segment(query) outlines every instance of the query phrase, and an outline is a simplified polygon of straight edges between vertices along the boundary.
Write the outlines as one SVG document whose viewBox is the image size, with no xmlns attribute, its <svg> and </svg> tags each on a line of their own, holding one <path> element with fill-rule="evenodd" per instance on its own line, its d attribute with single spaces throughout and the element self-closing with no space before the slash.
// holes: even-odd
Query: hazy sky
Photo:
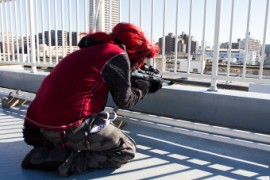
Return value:
<svg viewBox="0 0 270 180">
<path fill-rule="evenodd" d="M 251 0 L 251 9 L 249 30 L 251 34 L 251 38 L 257 39 L 262 41 L 263 37 L 265 13 L 266 9 L 266 0 Z M 234 17 L 232 41 L 236 42 L 238 38 L 244 39 L 247 27 L 248 7 L 249 0 L 234 0 Z M 191 33 L 200 43 L 202 40 L 203 26 L 204 0 L 193 0 L 192 27 Z M 232 0 L 222 0 L 220 38 L 220 42 L 228 42 L 229 38 L 231 13 Z M 206 29 L 205 37 L 208 42 L 212 44 L 214 37 L 215 12 L 216 6 L 216 0 L 207 0 Z M 189 18 L 190 0 L 179 0 L 178 35 L 183 31 L 187 33 L 189 32 Z M 159 37 L 161 37 L 163 33 L 163 5 L 164 0 L 154 0 L 154 40 L 157 41 Z M 176 15 L 176 0 L 166 0 L 166 28 L 165 32 L 167 35 L 170 31 L 175 35 Z M 151 6 L 152 0 L 143 0 L 143 20 L 142 27 L 150 37 L 151 35 Z M 131 23 L 132 21 L 139 26 L 139 12 L 140 0 L 132 0 L 132 8 L 133 10 Z M 129 21 L 128 11 L 129 9 L 129 0 L 122 0 L 122 15 L 124 21 Z M 268 35 L 266 39 L 267 42 L 270 43 L 270 36 Z M 268 22 L 268 34 L 270 33 Z"/>
</svg>

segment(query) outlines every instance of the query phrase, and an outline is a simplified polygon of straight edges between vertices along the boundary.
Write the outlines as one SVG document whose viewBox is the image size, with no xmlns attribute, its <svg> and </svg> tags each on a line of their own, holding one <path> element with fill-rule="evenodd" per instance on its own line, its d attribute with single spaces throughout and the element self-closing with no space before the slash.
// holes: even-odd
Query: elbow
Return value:
<svg viewBox="0 0 270 180">
<path fill-rule="evenodd" d="M 139 100 L 133 97 L 134 96 L 129 96 L 121 97 L 117 96 L 119 97 L 114 99 L 114 103 L 120 108 L 123 109 L 127 109 L 131 107 L 137 103 L 138 101 Z"/>
<path fill-rule="evenodd" d="M 126 109 L 130 108 L 133 104 L 128 102 L 115 102 L 115 103 L 118 107 L 118 108 L 122 109 Z"/>
</svg>

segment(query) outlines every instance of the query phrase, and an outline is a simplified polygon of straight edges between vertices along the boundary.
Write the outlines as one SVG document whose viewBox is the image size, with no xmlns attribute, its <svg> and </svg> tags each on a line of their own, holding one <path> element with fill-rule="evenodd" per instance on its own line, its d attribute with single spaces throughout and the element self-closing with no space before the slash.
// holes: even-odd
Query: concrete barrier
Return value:
<svg viewBox="0 0 270 180">
<path fill-rule="evenodd" d="M 270 105 L 270 95 L 258 93 L 250 92 L 226 90 L 220 90 L 217 92 L 210 92 L 204 87 L 200 87 L 180 85 L 175 85 L 171 86 L 165 87 L 156 93 L 148 95 L 130 110 L 139 111 L 147 113 L 165 116 L 197 122 L 213 124 L 232 128 L 248 130 L 257 132 L 270 133 L 270 113 L 269 109 Z M 20 71 L 0 70 L 0 86 L 15 89 L 20 89 L 24 91 L 35 92 L 37 91 L 42 81 L 48 73 L 39 73 L 35 74 L 24 71 Z M 115 106 L 111 97 L 109 95 L 108 106 Z"/>
</svg>

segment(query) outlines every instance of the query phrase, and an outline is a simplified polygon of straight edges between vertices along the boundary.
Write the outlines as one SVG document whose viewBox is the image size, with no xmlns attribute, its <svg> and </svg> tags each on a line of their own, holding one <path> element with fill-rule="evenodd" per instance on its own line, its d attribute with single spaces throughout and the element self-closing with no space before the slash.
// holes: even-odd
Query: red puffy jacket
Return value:
<svg viewBox="0 0 270 180">
<path fill-rule="evenodd" d="M 26 121 L 35 125 L 41 128 L 52 130 L 64 130 L 81 124 L 84 119 L 92 114 L 103 110 L 107 99 L 108 91 L 108 85 L 105 83 L 101 74 L 102 69 L 109 60 L 115 56 L 126 52 L 117 45 L 107 43 L 103 43 L 76 51 L 65 57 L 44 80 L 33 101 L 28 108 L 26 116 Z"/>
</svg>

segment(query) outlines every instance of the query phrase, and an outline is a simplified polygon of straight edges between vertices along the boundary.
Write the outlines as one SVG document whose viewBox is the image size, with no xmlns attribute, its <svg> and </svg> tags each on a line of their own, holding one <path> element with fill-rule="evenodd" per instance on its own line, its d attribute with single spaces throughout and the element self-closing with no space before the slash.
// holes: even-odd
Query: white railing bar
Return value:
<svg viewBox="0 0 270 180">
<path fill-rule="evenodd" d="M 154 24 L 154 0 L 152 0 L 151 3 L 151 27 L 150 38 L 150 42 L 153 43 L 153 34 L 154 28 L 153 30 Z M 154 66 L 155 68 L 154 59 L 152 58 L 148 58 L 147 60 L 147 64 L 150 65 Z"/>
<path fill-rule="evenodd" d="M 260 80 L 255 78 L 250 78 L 234 77 L 232 76 L 226 77 L 226 75 L 222 76 L 223 75 L 219 75 L 215 78 L 217 78 L 217 80 L 232 81 L 242 82 L 246 82 L 263 83 L 270 84 L 270 79 L 264 79 Z M 209 73 L 209 75 L 205 74 L 204 75 L 192 73 L 188 74 L 186 73 L 176 72 L 178 73 L 170 72 L 161 72 L 160 75 L 164 76 L 168 76 L 178 78 L 186 77 L 189 78 L 195 78 L 208 79 L 212 79 L 212 77 Z"/>
<path fill-rule="evenodd" d="M 7 46 L 7 58 L 9 62 L 10 60 L 10 54 L 9 41 L 8 26 L 4 26 L 6 27 L 6 38 L 7 42 L 6 40 Z M 7 2 L 4 2 L 4 13 L 5 17 L 4 15 L 5 19 L 4 24 L 7 25 L 7 7 L 6 6 Z"/>
<path fill-rule="evenodd" d="M 36 21 L 36 43 L 37 47 L 36 45 L 37 49 L 37 62 L 40 63 L 40 54 L 39 43 L 40 45 L 39 40 L 38 26 L 39 28 L 38 24 L 39 26 L 38 21 L 39 23 L 38 16 L 38 4 L 37 6 L 38 2 L 39 1 L 35 0 L 35 11 L 36 17 L 35 15 Z"/>
<path fill-rule="evenodd" d="M 16 37 L 16 45 L 15 49 L 14 48 L 13 53 L 15 53 L 15 50 L 16 49 L 17 58 L 17 62 L 19 58 L 19 51 L 18 53 L 19 48 L 18 37 L 18 32 L 17 17 L 17 6 L 15 0 L 14 2 L 13 8 L 14 10 L 14 18 L 15 24 L 14 22 L 15 27 Z M 15 59 L 14 60 L 15 62 Z"/>
<path fill-rule="evenodd" d="M 50 0 L 48 0 L 48 4 L 47 2 L 48 8 L 48 12 L 47 10 L 48 14 L 48 36 L 49 50 L 49 63 L 52 64 L 52 51 L 51 53 L 52 49 L 51 44 L 52 46 L 51 37 L 52 39 L 51 32 L 51 26 L 50 19 L 51 18 L 50 15 L 51 10 L 50 12 L 51 7 L 50 7 L 51 5 Z"/>
<path fill-rule="evenodd" d="M 64 35 L 64 0 L 62 0 L 61 3 L 61 20 L 62 24 L 61 22 L 62 26 L 62 57 L 66 56 L 65 55 L 65 51 L 64 44 L 65 46 Z"/>
<path fill-rule="evenodd" d="M 93 33 L 97 30 L 95 29 L 96 27 L 96 20 L 95 22 L 96 16 L 95 18 L 96 14 L 96 0 L 93 0 L 92 7 L 93 5 L 93 13 L 92 17 L 93 15 L 92 20 L 92 25 L 91 30 Z"/>
<path fill-rule="evenodd" d="M 90 30 L 88 29 L 87 28 L 88 17 L 87 10 L 87 6 L 89 6 L 89 4 L 87 4 L 87 0 L 84 0 L 84 15 L 85 19 L 84 20 L 85 32 L 88 32 Z"/>
<path fill-rule="evenodd" d="M 121 4 L 121 0 L 119 0 L 119 22 L 121 22 L 122 21 L 121 16 L 121 11 L 122 7 Z"/>
<path fill-rule="evenodd" d="M 188 46 L 188 57 L 187 64 L 188 62 L 187 67 L 187 72 L 188 74 L 190 73 L 190 69 L 191 53 L 191 44 L 192 40 L 191 42 L 192 25 L 192 10 L 193 2 L 194 1 L 190 0 L 190 5 L 189 20 L 189 31 Z"/>
<path fill-rule="evenodd" d="M 25 24 L 26 28 L 26 40 L 27 54 L 27 62 L 30 63 L 31 63 L 30 60 L 30 56 L 29 41 L 29 27 L 28 16 L 27 12 L 28 14 L 28 10 L 27 3 L 29 1 L 25 0 L 25 18 L 26 26 Z"/>
<path fill-rule="evenodd" d="M 71 53 L 72 45 L 72 36 L 71 23 L 72 25 L 71 18 L 71 0 L 69 0 L 69 5 L 68 3 L 69 7 L 69 55 Z"/>
<path fill-rule="evenodd" d="M 14 54 L 14 41 L 13 26 L 13 20 L 12 16 L 13 14 L 11 9 L 12 3 L 12 1 L 9 1 L 9 14 L 10 12 L 9 19 L 9 23 L 11 35 L 11 40 L 10 38 L 11 42 L 11 52 L 12 60 L 10 61 L 14 61 L 14 57 L 15 59 Z"/>
<path fill-rule="evenodd" d="M 109 16 L 108 23 L 108 29 L 109 31 L 107 32 L 111 32 L 112 28 L 112 6 L 113 8 L 112 1 L 114 0 L 110 0 L 108 1 L 109 5 L 109 11 L 108 18 Z M 104 10 L 104 31 L 106 31 L 106 22 L 105 24 L 106 20 L 105 21 L 106 18 L 105 13 L 106 15 L 105 11 L 106 7 L 106 1 L 103 1 L 104 6 L 103 4 Z"/>
<path fill-rule="evenodd" d="M 11 38 L 11 49 L 12 57 L 12 61 L 15 61 L 15 48 L 14 43 L 15 41 L 14 36 L 15 36 L 14 34 L 16 30 L 14 26 L 15 16 L 14 12 L 12 10 L 12 5 L 13 7 L 15 6 L 11 4 L 15 4 L 17 2 L 10 1 L 9 6 L 10 18 L 10 22 Z"/>
<path fill-rule="evenodd" d="M 153 7 L 155 7 L 155 3 L 154 0 L 150 1 L 152 2 L 151 5 L 151 38 L 150 39 L 152 44 L 154 40 L 154 16 L 155 18 L 154 14 L 155 10 L 154 12 L 155 8 Z M 142 7 L 143 9 L 143 5 L 141 1 L 141 9 Z M 142 9 L 141 10 L 141 17 L 142 15 Z"/>
<path fill-rule="evenodd" d="M 42 0 L 41 2 L 42 6 L 41 9 L 42 17 L 42 21 L 41 19 L 42 23 L 42 37 L 43 53 L 43 63 L 46 64 L 47 62 L 46 57 L 47 52 L 48 54 L 48 50 L 46 47 L 46 53 L 45 50 L 45 44 L 47 48 L 47 45 L 45 39 L 45 23 L 44 25 L 45 21 L 44 14 L 44 9 L 43 11 L 44 7 L 44 1 Z"/>
<path fill-rule="evenodd" d="M 0 3 L 1 7 L 0 11 L 1 15 L 2 20 L 1 18 L 1 20 L 2 32 L 5 32 L 6 27 L 3 26 L 3 22 L 5 21 L 5 17 L 4 6 L 5 1 L 4 3 Z M 4 45 L 3 46 L 3 56 L 4 54 L 3 60 L 6 61 L 7 61 L 7 60 L 8 52 L 7 54 L 5 47 L 4 49 Z M 7 31 L 6 33 L 2 33 L 2 42 L 3 44 L 5 43 L 6 35 Z"/>
<path fill-rule="evenodd" d="M 2 18 L 1 13 L 2 9 L 1 11 L 1 4 L 3 3 L 0 3 L 0 20 L 1 24 L 0 22 L 0 27 L 1 35 L 0 33 L 2 39 L 3 34 L 2 25 L 1 26 L 2 22 L 1 16 Z M 4 49 L 3 45 L 0 47 L 0 62 L 2 62 L 2 49 Z M 1 42 L 3 43 L 3 41 Z M 2 46 L 3 48 L 1 48 Z"/>
<path fill-rule="evenodd" d="M 142 28 L 142 13 L 143 5 L 142 0 L 140 0 L 140 14 L 139 27 Z M 152 0 L 152 4 L 153 2 L 153 0 Z"/>
<path fill-rule="evenodd" d="M 79 14 L 79 0 L 76 0 L 76 29 L 77 33 L 76 31 L 76 37 L 77 41 L 76 44 L 78 44 L 79 40 L 79 19 L 80 21 Z"/>
<path fill-rule="evenodd" d="M 93 2 L 93 28 L 92 28 L 94 33 L 95 31 L 96 33 L 97 27 L 97 17 L 98 19 L 99 10 L 102 0 L 98 0 L 97 6 L 95 9 L 95 0 Z"/>
<path fill-rule="evenodd" d="M 132 16 L 132 0 L 129 0 L 129 21 L 131 24 Z"/>
<path fill-rule="evenodd" d="M 217 79 L 220 80 L 227 80 L 231 81 L 244 82 L 248 82 L 259 83 L 263 83 L 270 84 L 270 79 L 263 79 L 261 80 L 257 78 L 250 78 L 234 77 L 231 76 L 228 78 L 224 76 L 218 76 Z"/>
<path fill-rule="evenodd" d="M 3 16 L 4 16 L 2 12 L 4 11 L 2 11 L 3 7 L 2 9 L 2 3 L 0 3 L 0 19 L 1 27 L 0 25 L 1 29 L 1 33 L 2 32 L 1 36 L 2 42 L 2 48 L 3 52 L 0 52 L 3 54 L 3 61 L 6 61 L 5 49 L 3 43 L 4 45 L 4 35 L 3 31 L 4 33 L 3 22 Z M 2 57 L 1 55 L 0 58 Z M 1 60 L 2 62 L 2 59 L 0 59 Z"/>
<path fill-rule="evenodd" d="M 12 13 L 13 15 L 11 7 L 12 5 L 12 1 L 9 1 L 9 18 L 10 22 L 9 22 L 11 34 L 10 40 L 11 44 L 11 52 L 10 50 L 12 57 L 12 61 L 15 61 L 14 56 L 14 40 L 13 36 L 14 38 L 13 34 L 14 30 L 13 29 L 13 22 Z"/>
<path fill-rule="evenodd" d="M 34 13 L 33 1 L 35 0 L 29 0 L 29 10 L 30 26 L 30 36 L 31 34 L 30 38 L 31 42 L 30 41 L 31 49 L 31 63 L 36 63 L 36 57 L 35 40 L 35 30 L 34 17 L 35 16 Z M 32 72 L 35 73 L 36 71 L 36 66 L 32 65 Z"/>
<path fill-rule="evenodd" d="M 55 9 L 54 13 L 56 18 L 54 19 L 55 21 L 55 53 L 56 63 L 60 62 L 59 61 L 58 46 L 58 29 L 57 27 L 58 23 L 57 18 L 58 20 L 57 12 L 58 8 L 57 10 L 57 2 L 58 1 L 54 0 L 54 11 Z"/>
<path fill-rule="evenodd" d="M 267 0 L 266 5 L 265 20 L 264 26 L 263 41 L 261 53 L 260 60 L 260 64 L 259 79 L 262 79 L 263 75 L 264 57 L 265 59 L 265 47 L 266 35 L 267 31 L 268 19 L 269 3 L 269 0 Z"/>
<path fill-rule="evenodd" d="M 18 62 L 6 61 L 2 63 L 4 63 L 4 64 L 17 65 L 25 65 L 30 66 L 45 67 L 54 67 L 58 64 L 55 63 L 53 64 L 45 63 L 47 64 L 41 63 L 39 63 L 35 62 L 37 63 L 25 62 Z M 1 65 L 2 62 L 0 62 Z"/>
<path fill-rule="evenodd" d="M 23 15 L 22 10 L 22 5 L 21 0 L 19 2 L 20 16 L 20 27 L 22 27 L 18 29 L 20 29 L 21 41 L 21 50 L 22 58 L 21 62 L 25 61 L 24 60 L 24 50 L 25 52 L 24 47 L 24 43 L 23 32 L 22 19 Z"/>
<path fill-rule="evenodd" d="M 111 20 L 112 18 L 112 0 L 109 0 L 109 30 L 111 30 L 112 26 Z"/>
<path fill-rule="evenodd" d="M 216 3 L 216 7 L 215 24 L 214 41 L 214 54 L 212 66 L 211 82 L 211 86 L 209 90 L 212 91 L 217 91 L 217 80 L 218 70 L 219 52 L 219 41 L 220 25 L 221 7 L 221 0 L 217 0 Z"/>
<path fill-rule="evenodd" d="M 171 118 L 160 116 L 131 111 L 119 109 L 117 111 L 117 115 L 130 118 L 139 119 L 146 121 L 152 122 L 181 128 L 185 128 L 204 132 L 233 137 L 249 140 L 261 142 L 270 144 L 270 136 L 265 134 L 257 133 L 252 133 L 254 132 L 240 130 L 212 125 L 192 122 L 179 119 Z"/>
<path fill-rule="evenodd" d="M 205 0 L 204 5 L 204 10 L 203 23 L 203 27 L 202 42 L 202 58 L 201 73 L 203 76 L 204 72 L 204 68 L 203 64 L 204 64 L 205 59 L 204 55 L 205 57 L 205 34 L 206 22 L 206 18 L 207 4 L 207 0 Z"/>
<path fill-rule="evenodd" d="M 163 30 L 162 45 L 162 72 L 165 72 L 166 62 L 165 46 L 165 35 L 166 19 L 166 0 L 163 0 L 164 5 L 163 6 Z"/>
<path fill-rule="evenodd" d="M 153 128 L 165 131 L 181 134 L 194 137 L 201 138 L 214 141 L 231 144 L 239 146 L 248 147 L 248 148 L 257 149 L 265 151 L 270 151 L 270 147 L 268 144 L 264 144 L 250 141 L 233 138 L 228 137 L 224 136 L 206 133 L 193 130 L 191 130 L 180 128 L 173 127 L 155 123 L 150 123 L 145 121 L 129 118 L 118 117 L 120 118 L 118 119 L 124 120 L 128 120 L 129 123 L 131 123 L 144 126 L 146 127 Z"/>
<path fill-rule="evenodd" d="M 176 13 L 175 28 L 175 51 L 174 66 L 174 72 L 177 72 L 177 67 L 178 51 L 178 26 L 179 10 L 179 0 L 177 0 L 176 3 Z"/>
<path fill-rule="evenodd" d="M 40 4 L 41 8 L 40 6 L 41 10 L 41 29 L 42 33 L 41 31 L 42 47 L 43 45 L 42 54 L 43 52 L 42 57 L 44 65 L 46 62 L 45 49 L 45 44 L 44 46 L 45 41 L 44 32 L 44 4 L 43 0 L 41 0 L 41 6 Z M 38 36 L 39 38 L 39 35 Z"/>
<path fill-rule="evenodd" d="M 18 23 L 17 8 L 17 4 L 14 0 L 14 5 L 15 19 L 15 24 L 16 38 L 16 45 L 17 59 L 17 63 L 19 60 L 19 48 L 18 33 Z"/>
<path fill-rule="evenodd" d="M 249 48 L 248 50 L 249 38 L 249 27 L 250 21 L 251 5 L 251 0 L 249 0 L 248 11 L 247 25 L 246 29 L 245 44 L 245 50 L 243 62 L 243 70 L 242 77 L 245 78 L 246 74 L 246 67 L 248 55 L 248 52 Z"/>
<path fill-rule="evenodd" d="M 231 10 L 231 14 L 230 27 L 229 42 L 229 49 L 228 54 L 227 69 L 227 76 L 230 76 L 230 70 L 231 56 L 232 40 L 233 23 L 234 17 L 234 0 L 232 0 Z"/>
</svg>

